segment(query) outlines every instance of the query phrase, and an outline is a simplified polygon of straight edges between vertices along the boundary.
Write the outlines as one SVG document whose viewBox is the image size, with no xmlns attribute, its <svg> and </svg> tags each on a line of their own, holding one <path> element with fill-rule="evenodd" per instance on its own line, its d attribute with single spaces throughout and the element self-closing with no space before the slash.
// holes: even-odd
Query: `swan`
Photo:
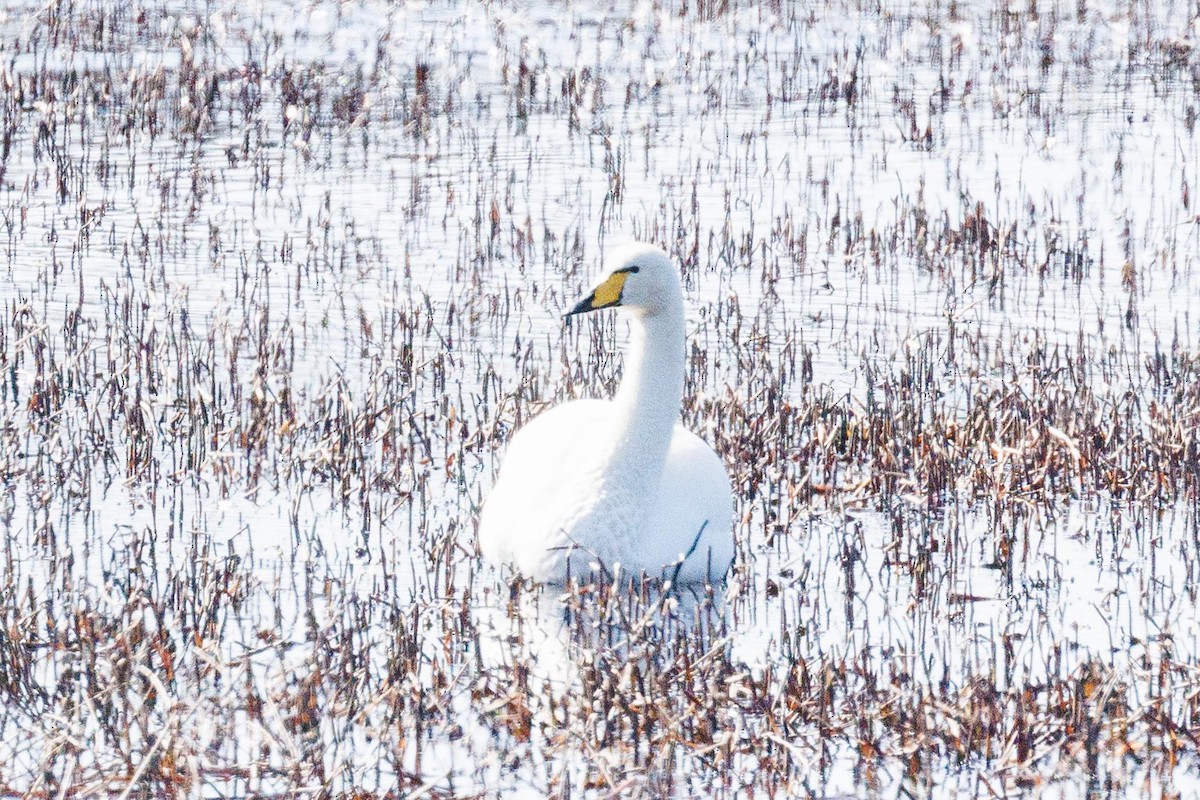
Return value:
<svg viewBox="0 0 1200 800">
<path fill-rule="evenodd" d="M 678 422 L 685 377 L 685 337 L 684 306 L 679 274 L 667 254 L 653 245 L 638 243 L 615 249 L 595 287 L 567 313 L 567 317 L 616 306 L 628 312 L 630 331 L 621 384 L 612 401 L 585 399 L 566 402 L 543 412 L 517 431 L 509 444 L 496 481 L 480 512 L 478 538 L 481 554 L 496 565 L 508 564 L 533 581 L 560 584 L 572 576 L 581 580 L 601 566 L 601 576 L 644 573 L 682 583 L 722 578 L 733 558 L 731 482 L 718 453 Z"/>
</svg>

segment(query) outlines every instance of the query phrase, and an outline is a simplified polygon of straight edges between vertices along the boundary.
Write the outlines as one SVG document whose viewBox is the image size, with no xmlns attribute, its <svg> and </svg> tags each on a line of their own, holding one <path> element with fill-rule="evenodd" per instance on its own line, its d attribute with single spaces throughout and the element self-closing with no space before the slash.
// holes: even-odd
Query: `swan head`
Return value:
<svg viewBox="0 0 1200 800">
<path fill-rule="evenodd" d="M 580 300 L 565 316 L 570 316 L 611 307 L 622 307 L 640 316 L 654 316 L 667 312 L 673 312 L 682 309 L 682 294 L 679 275 L 674 265 L 664 251 L 650 244 L 635 243 L 614 249 L 607 260 L 601 277 L 589 293 Z"/>
</svg>

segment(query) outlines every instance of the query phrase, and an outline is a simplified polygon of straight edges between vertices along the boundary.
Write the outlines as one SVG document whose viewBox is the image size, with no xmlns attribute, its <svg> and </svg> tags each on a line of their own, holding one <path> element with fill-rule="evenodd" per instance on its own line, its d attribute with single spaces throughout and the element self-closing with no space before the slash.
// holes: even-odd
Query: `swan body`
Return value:
<svg viewBox="0 0 1200 800">
<path fill-rule="evenodd" d="M 642 243 L 617 249 L 595 288 L 567 315 L 620 306 L 630 313 L 631 334 L 621 386 L 612 401 L 590 399 L 567 402 L 540 414 L 518 431 L 510 443 L 497 480 L 483 508 L 479 525 L 480 551 L 492 562 L 512 564 L 520 573 L 535 580 L 556 583 L 592 574 L 599 564 L 610 576 L 616 569 L 691 582 L 722 577 L 733 557 L 731 484 L 723 462 L 707 443 L 677 423 L 684 384 L 684 310 L 678 272 L 663 251 Z"/>
</svg>

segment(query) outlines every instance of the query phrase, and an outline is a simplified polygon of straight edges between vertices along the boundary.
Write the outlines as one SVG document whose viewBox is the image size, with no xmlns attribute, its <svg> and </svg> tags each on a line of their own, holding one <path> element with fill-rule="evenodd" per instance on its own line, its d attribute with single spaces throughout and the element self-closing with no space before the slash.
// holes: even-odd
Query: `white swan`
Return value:
<svg viewBox="0 0 1200 800">
<path fill-rule="evenodd" d="M 623 573 L 645 573 L 686 582 L 721 578 L 733 558 L 731 484 L 722 461 L 709 445 L 677 423 L 684 384 L 684 310 L 679 275 L 667 255 L 653 245 L 635 244 L 615 250 L 599 283 L 566 316 L 617 306 L 629 310 L 631 336 L 626 351 L 623 380 L 613 401 L 581 400 L 561 404 L 537 416 L 512 438 L 497 480 L 481 512 L 478 535 L 482 553 L 492 562 L 513 564 L 520 573 L 537 581 L 563 583 L 569 575 L 584 579 L 598 563 L 611 575 L 618 563 Z"/>
</svg>

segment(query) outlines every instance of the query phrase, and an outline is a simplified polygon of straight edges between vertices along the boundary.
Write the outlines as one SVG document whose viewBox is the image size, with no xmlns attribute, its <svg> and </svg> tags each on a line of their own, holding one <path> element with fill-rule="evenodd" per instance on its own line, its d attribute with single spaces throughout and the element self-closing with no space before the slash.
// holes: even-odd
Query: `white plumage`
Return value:
<svg viewBox="0 0 1200 800">
<path fill-rule="evenodd" d="M 497 480 L 481 512 L 479 531 L 480 549 L 492 562 L 512 564 L 520 573 L 535 580 L 562 583 L 569 575 L 585 579 L 598 562 L 611 574 L 619 563 L 623 572 L 644 573 L 689 582 L 722 577 L 733 557 L 731 486 L 726 469 L 712 447 L 677 423 L 684 384 L 684 310 L 679 274 L 665 253 L 650 245 L 638 244 L 617 249 L 597 286 L 568 313 L 575 314 L 619 305 L 629 312 L 631 336 L 626 351 L 623 380 L 614 400 L 582 400 L 565 403 L 542 413 L 517 432 L 510 443 Z"/>
</svg>

